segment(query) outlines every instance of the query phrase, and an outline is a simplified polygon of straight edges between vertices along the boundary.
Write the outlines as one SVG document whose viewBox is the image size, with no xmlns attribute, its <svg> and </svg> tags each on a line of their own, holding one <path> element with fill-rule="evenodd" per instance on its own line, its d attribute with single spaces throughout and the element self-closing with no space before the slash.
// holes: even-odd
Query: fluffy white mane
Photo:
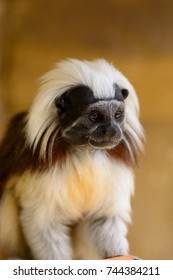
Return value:
<svg viewBox="0 0 173 280">
<path fill-rule="evenodd" d="M 57 127 L 58 121 L 57 110 L 54 104 L 55 98 L 62 95 L 67 90 L 71 87 L 77 85 L 85 85 L 91 88 L 96 98 L 110 98 L 114 96 L 114 89 L 113 85 L 116 83 L 121 89 L 128 89 L 129 93 L 128 97 L 125 100 L 126 111 L 125 124 L 125 128 L 131 139 L 133 139 L 133 144 L 135 149 L 142 149 L 143 130 L 139 121 L 139 106 L 137 96 L 133 87 L 124 75 L 114 67 L 114 66 L 103 59 L 100 59 L 92 61 L 82 61 L 75 59 L 68 59 L 57 64 L 55 68 L 47 73 L 41 78 L 42 84 L 30 108 L 28 115 L 26 131 L 27 135 L 27 139 L 29 139 L 29 145 L 35 149 L 43 136 L 40 154 L 44 158 L 49 138 L 50 136 Z"/>
</svg>

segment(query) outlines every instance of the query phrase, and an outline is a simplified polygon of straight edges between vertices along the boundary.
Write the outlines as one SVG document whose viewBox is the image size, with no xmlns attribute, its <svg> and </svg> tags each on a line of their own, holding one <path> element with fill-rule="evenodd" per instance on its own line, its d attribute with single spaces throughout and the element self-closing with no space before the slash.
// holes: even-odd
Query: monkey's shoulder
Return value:
<svg viewBox="0 0 173 280">
<path fill-rule="evenodd" d="M 5 133 L 0 144 L 0 185 L 2 190 L 2 188 L 4 183 L 10 175 L 12 173 L 19 169 L 21 168 L 21 162 L 20 164 L 20 168 L 19 167 L 19 160 L 21 157 L 23 153 L 23 149 L 25 140 L 24 134 L 25 118 L 27 113 L 25 112 L 24 112 L 14 116 L 10 121 L 8 125 Z"/>
<path fill-rule="evenodd" d="M 22 113 L 15 115 L 9 122 L 5 133 L 0 144 L 0 159 L 5 159 L 7 156 L 12 155 L 20 145 L 21 142 L 24 142 L 24 132 L 23 132 L 25 124 L 26 112 L 22 112 Z"/>
</svg>

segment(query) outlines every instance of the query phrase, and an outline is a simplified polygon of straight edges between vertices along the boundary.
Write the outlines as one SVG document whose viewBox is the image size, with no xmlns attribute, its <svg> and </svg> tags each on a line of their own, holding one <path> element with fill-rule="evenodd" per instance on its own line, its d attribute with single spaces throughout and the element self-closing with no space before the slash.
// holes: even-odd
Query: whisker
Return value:
<svg viewBox="0 0 173 280">
<path fill-rule="evenodd" d="M 134 153 L 134 151 L 131 145 L 128 141 L 125 136 L 124 136 L 121 141 L 125 146 L 127 150 L 132 161 L 134 164 L 136 161 L 136 153 Z"/>
<path fill-rule="evenodd" d="M 44 136 L 46 132 L 49 128 L 54 122 L 54 120 L 50 119 L 52 120 L 48 119 L 41 127 L 38 131 L 35 138 L 33 145 L 33 151 L 35 151 L 39 143 Z"/>
<path fill-rule="evenodd" d="M 49 140 L 47 144 L 48 157 L 48 161 L 51 167 L 52 163 L 53 150 L 55 143 L 55 141 L 59 140 L 61 137 L 58 138 L 58 131 L 59 133 L 58 125 L 57 125 L 50 136 Z"/>
<path fill-rule="evenodd" d="M 54 130 L 56 129 L 57 125 L 53 120 L 51 124 L 51 125 L 45 129 L 43 137 L 42 136 L 40 151 L 40 156 L 42 156 L 44 161 L 45 159 L 46 161 L 46 154 L 47 156 L 46 150 L 47 152 L 47 146 L 50 138 Z"/>
</svg>

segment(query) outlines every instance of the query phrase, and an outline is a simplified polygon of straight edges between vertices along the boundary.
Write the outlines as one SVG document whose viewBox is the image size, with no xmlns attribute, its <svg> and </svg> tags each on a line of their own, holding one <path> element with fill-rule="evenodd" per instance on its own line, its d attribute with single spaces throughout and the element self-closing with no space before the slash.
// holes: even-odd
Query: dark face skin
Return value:
<svg viewBox="0 0 173 280">
<path fill-rule="evenodd" d="M 80 86 L 74 87 L 67 91 L 59 98 L 55 99 L 55 104 L 57 108 L 60 124 L 62 137 L 69 143 L 76 146 L 87 145 L 94 148 L 106 149 L 115 147 L 118 144 L 122 137 L 123 133 L 125 110 L 124 99 L 128 96 L 128 91 L 125 89 L 121 90 L 116 84 L 114 85 L 115 91 L 115 97 L 111 99 L 95 99 L 93 93 L 90 88 L 84 86 Z"/>
</svg>

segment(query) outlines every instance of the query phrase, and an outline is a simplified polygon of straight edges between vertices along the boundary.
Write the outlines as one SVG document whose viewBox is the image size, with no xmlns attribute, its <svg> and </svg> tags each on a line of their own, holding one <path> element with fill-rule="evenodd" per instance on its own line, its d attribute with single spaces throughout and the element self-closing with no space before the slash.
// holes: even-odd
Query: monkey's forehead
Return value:
<svg viewBox="0 0 173 280">
<path fill-rule="evenodd" d="M 116 100 L 110 99 L 112 100 L 101 100 L 91 104 L 87 107 L 86 108 L 86 112 L 91 111 L 96 109 L 97 110 L 102 111 L 106 111 L 107 113 L 113 111 L 118 109 L 116 108 L 122 109 L 123 111 L 124 107 L 124 102 Z"/>
<path fill-rule="evenodd" d="M 118 85 L 114 84 L 113 86 L 113 90 L 114 94 L 111 98 L 107 97 L 108 98 L 96 98 L 94 93 L 92 89 L 87 86 L 82 85 L 74 86 L 70 88 L 63 93 L 62 94 L 60 98 L 62 99 L 63 98 L 64 103 L 73 106 L 82 108 L 83 106 L 95 103 L 101 102 L 102 105 L 104 100 L 104 102 L 109 101 L 119 101 L 123 102 L 124 100 L 122 92 Z M 56 98 L 59 99 L 59 97 Z"/>
</svg>

